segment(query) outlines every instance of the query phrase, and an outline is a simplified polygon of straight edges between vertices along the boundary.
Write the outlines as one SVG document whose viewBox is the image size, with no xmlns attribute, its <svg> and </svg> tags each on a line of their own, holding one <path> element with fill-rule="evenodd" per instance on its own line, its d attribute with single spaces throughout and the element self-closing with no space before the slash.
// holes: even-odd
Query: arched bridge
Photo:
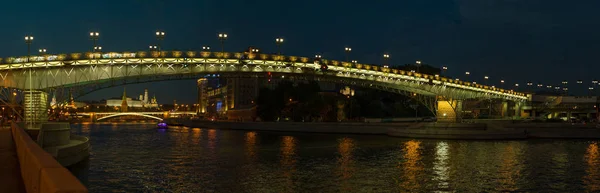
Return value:
<svg viewBox="0 0 600 193">
<path fill-rule="evenodd" d="M 138 116 L 150 118 L 155 119 L 160 121 L 164 120 L 162 118 L 150 115 L 139 113 L 130 113 L 124 112 L 126 113 L 118 113 L 102 117 L 97 119 L 97 121 L 98 121 L 115 117 L 126 116 Z"/>
<path fill-rule="evenodd" d="M 98 121 L 115 117 L 126 116 L 138 116 L 150 118 L 158 120 L 163 120 L 163 118 L 166 118 L 173 115 L 196 115 L 196 112 L 192 111 L 180 111 L 170 112 L 166 111 L 168 112 L 86 112 L 78 113 L 79 115 L 83 115 L 92 117 L 96 117 Z"/>
</svg>

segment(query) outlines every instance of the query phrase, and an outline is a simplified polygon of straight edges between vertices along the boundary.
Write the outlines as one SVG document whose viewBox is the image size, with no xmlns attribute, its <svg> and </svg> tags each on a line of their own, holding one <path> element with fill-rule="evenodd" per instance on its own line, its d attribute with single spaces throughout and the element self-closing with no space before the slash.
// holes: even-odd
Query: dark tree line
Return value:
<svg viewBox="0 0 600 193">
<path fill-rule="evenodd" d="M 266 87 L 260 89 L 257 101 L 257 114 L 262 121 L 294 121 L 317 122 L 340 121 L 339 111 L 343 111 L 343 116 L 342 120 L 358 120 L 362 118 L 415 117 L 415 103 L 419 116 L 431 116 L 429 110 L 410 97 L 405 96 L 398 94 L 366 88 L 356 87 L 356 96 L 347 96 L 343 95 L 338 92 L 322 92 L 317 82 L 294 83 L 284 81 L 277 85 L 272 85 L 271 88 Z"/>
</svg>

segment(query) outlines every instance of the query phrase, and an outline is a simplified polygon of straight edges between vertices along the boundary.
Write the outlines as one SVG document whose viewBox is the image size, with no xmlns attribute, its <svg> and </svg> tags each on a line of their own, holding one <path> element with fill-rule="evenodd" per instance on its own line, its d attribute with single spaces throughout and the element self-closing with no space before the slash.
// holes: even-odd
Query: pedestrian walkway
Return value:
<svg viewBox="0 0 600 193">
<path fill-rule="evenodd" d="M 26 193 L 25 189 L 21 175 L 21 171 L 14 141 L 12 135 L 11 130 L 4 128 L 0 128 L 0 188 L 1 188 L 0 192 L 21 193 Z"/>
</svg>

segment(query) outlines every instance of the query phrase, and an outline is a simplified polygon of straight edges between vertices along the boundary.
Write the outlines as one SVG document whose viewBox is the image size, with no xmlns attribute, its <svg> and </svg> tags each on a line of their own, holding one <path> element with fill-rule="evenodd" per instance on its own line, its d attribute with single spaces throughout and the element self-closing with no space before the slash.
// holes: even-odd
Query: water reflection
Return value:
<svg viewBox="0 0 600 193">
<path fill-rule="evenodd" d="M 404 157 L 405 161 L 400 166 L 404 172 L 403 176 L 400 182 L 401 190 L 408 191 L 415 191 L 420 189 L 420 184 L 417 179 L 418 175 L 423 171 L 423 166 L 421 162 L 421 157 L 419 149 L 421 142 L 416 140 L 412 140 L 404 143 L 404 150 L 405 152 Z"/>
<path fill-rule="evenodd" d="M 448 164 L 449 154 L 449 148 L 447 143 L 443 141 L 441 141 L 437 143 L 436 148 L 436 155 L 433 168 L 435 176 L 434 176 L 433 180 L 438 182 L 437 183 L 437 188 L 443 190 L 447 190 L 449 187 L 449 168 Z"/>
<path fill-rule="evenodd" d="M 583 177 L 583 180 L 585 185 L 588 192 L 600 192 L 600 157 L 599 153 L 598 144 L 597 142 L 592 142 L 594 143 L 590 143 L 588 147 L 585 155 L 584 158 L 587 163 L 588 167 L 586 170 L 587 175 Z"/>
<path fill-rule="evenodd" d="M 293 188 L 293 183 L 294 181 L 293 176 L 296 171 L 295 165 L 296 161 L 296 139 L 292 136 L 283 136 L 281 144 L 281 149 L 280 162 L 283 174 L 283 177 L 285 181 L 285 192 L 292 192 Z"/>
<path fill-rule="evenodd" d="M 208 145 L 211 150 L 214 150 L 216 144 L 217 136 L 217 131 L 214 129 L 209 129 L 208 132 Z"/>
<path fill-rule="evenodd" d="M 200 144 L 200 143 L 202 136 L 202 129 L 198 128 L 193 128 L 192 131 L 193 135 L 192 133 L 192 141 L 194 145 L 196 145 Z"/>
<path fill-rule="evenodd" d="M 339 156 L 337 161 L 339 165 L 339 175 L 341 183 L 341 187 L 342 191 L 349 191 L 351 190 L 348 184 L 348 180 L 354 172 L 353 153 L 355 147 L 354 140 L 350 138 L 345 137 L 338 140 L 339 144 L 338 145 L 338 150 Z"/>
<path fill-rule="evenodd" d="M 508 191 L 533 192 L 600 192 L 600 143 L 574 140 L 472 141 L 450 140 L 410 140 L 381 136 L 341 135 L 329 134 L 325 135 L 198 129 L 194 128 L 170 129 L 163 132 L 157 131 L 155 125 L 118 125 L 118 130 L 114 132 L 111 124 L 73 125 L 73 133 L 90 137 L 91 153 L 88 167 L 73 172 L 88 186 L 90 192 L 312 192 L 500 192 Z"/>
<path fill-rule="evenodd" d="M 498 184 L 501 184 L 497 187 L 497 191 L 501 191 L 505 192 L 507 191 L 512 192 L 518 189 L 516 185 L 517 177 L 520 176 L 520 169 L 521 168 L 517 167 L 519 163 L 517 155 L 519 151 L 518 146 L 515 145 L 515 143 L 509 143 L 503 150 L 500 155 L 501 160 L 500 167 L 498 173 L 500 177 Z"/>
<path fill-rule="evenodd" d="M 246 132 L 245 137 L 246 153 L 248 160 L 248 161 L 252 162 L 255 160 L 256 156 L 256 132 Z"/>
</svg>

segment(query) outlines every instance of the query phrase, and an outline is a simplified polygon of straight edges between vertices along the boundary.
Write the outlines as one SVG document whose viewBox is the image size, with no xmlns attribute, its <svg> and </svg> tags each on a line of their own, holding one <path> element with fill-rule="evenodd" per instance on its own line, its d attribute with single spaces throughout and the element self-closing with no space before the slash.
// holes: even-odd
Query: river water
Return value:
<svg viewBox="0 0 600 193">
<path fill-rule="evenodd" d="M 401 192 L 490 192 L 513 191 L 538 192 L 600 192 L 600 141 L 577 140 L 468 141 L 460 140 L 429 140 L 397 138 L 382 136 L 239 131 L 181 127 L 164 130 L 156 129 L 154 125 L 113 125 L 79 124 L 73 126 L 73 133 L 90 137 L 92 146 L 90 159 L 71 168 L 72 172 L 93 192 Z"/>
</svg>

